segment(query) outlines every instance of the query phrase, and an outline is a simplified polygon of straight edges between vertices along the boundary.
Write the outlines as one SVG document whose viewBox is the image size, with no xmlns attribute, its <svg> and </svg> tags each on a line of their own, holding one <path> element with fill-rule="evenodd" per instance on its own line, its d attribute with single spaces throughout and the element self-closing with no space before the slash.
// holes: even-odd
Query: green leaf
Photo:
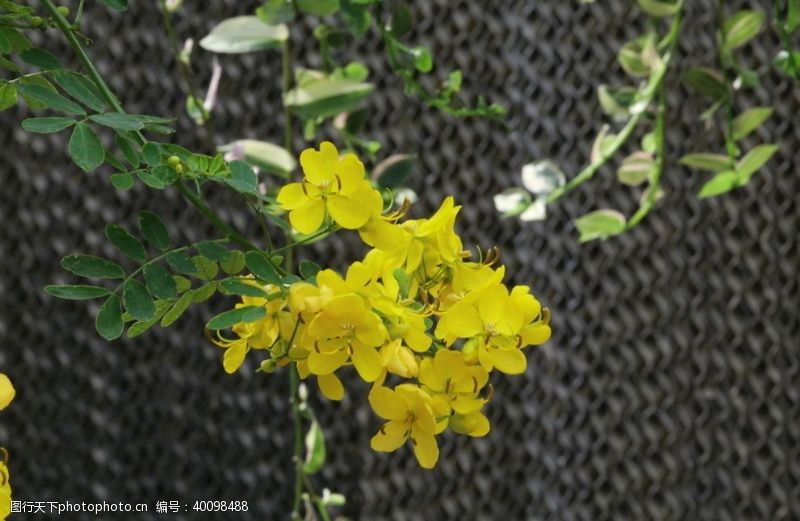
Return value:
<svg viewBox="0 0 800 521">
<path fill-rule="evenodd" d="M 56 56 L 45 50 L 38 48 L 31 48 L 19 53 L 19 56 L 22 60 L 31 65 L 47 70 L 62 68 L 62 65 Z"/>
<path fill-rule="evenodd" d="M 192 260 L 197 267 L 197 276 L 205 280 L 211 280 L 215 278 L 219 272 L 219 268 L 217 263 L 208 259 L 201 255 L 199 255 L 192 258 Z"/>
<path fill-rule="evenodd" d="M 126 172 L 119 173 L 113 174 L 110 177 L 111 182 L 115 189 L 123 191 L 131 189 L 134 185 L 134 179 L 131 174 Z"/>
<path fill-rule="evenodd" d="M 248 268 L 255 276 L 268 283 L 277 285 L 281 285 L 282 281 L 275 267 L 269 259 L 263 252 L 257 251 L 248 251 L 245 255 L 245 261 Z"/>
<path fill-rule="evenodd" d="M 408 179 L 416 164 L 417 159 L 415 155 L 400 154 L 396 154 L 387 158 L 373 168 L 372 176 L 376 181 L 379 187 L 383 189 L 396 189 L 405 186 Z"/>
<path fill-rule="evenodd" d="M 323 431 L 316 420 L 312 420 L 311 424 L 305 438 L 306 454 L 306 458 L 303 467 L 304 474 L 313 474 L 319 471 L 324 465 L 326 457 L 326 446 Z"/>
<path fill-rule="evenodd" d="M 98 112 L 104 111 L 106 107 L 106 103 L 97 89 L 88 79 L 79 74 L 68 71 L 60 71 L 53 76 L 56 82 L 67 94 L 89 107 Z"/>
<path fill-rule="evenodd" d="M 41 84 L 21 83 L 18 87 L 19 92 L 25 96 L 39 103 L 45 108 L 56 110 L 69 114 L 84 116 L 87 114 L 80 106 Z"/>
<path fill-rule="evenodd" d="M 722 30 L 724 37 L 724 48 L 729 51 L 741 46 L 746 43 L 758 34 L 761 30 L 765 20 L 765 15 L 763 11 L 741 10 L 724 21 Z"/>
<path fill-rule="evenodd" d="M 393 272 L 394 277 L 398 283 L 399 287 L 399 293 L 402 298 L 407 298 L 411 282 L 410 278 L 404 270 L 400 268 L 396 268 Z"/>
<path fill-rule="evenodd" d="M 176 172 L 166 165 L 158 165 L 149 170 L 141 170 L 136 172 L 140 180 L 148 186 L 152 188 L 162 190 L 169 186 L 177 180 L 178 176 Z"/>
<path fill-rule="evenodd" d="M 209 51 L 219 53 L 244 53 L 280 47 L 288 36 L 288 28 L 284 25 L 268 25 L 255 16 L 240 16 L 225 20 L 218 25 L 204 38 L 200 42 L 200 46 Z"/>
<path fill-rule="evenodd" d="M 295 15 L 295 11 L 292 3 L 288 0 L 267 0 L 263 5 L 256 9 L 256 15 L 260 20 L 269 25 L 276 25 L 292 21 Z"/>
<path fill-rule="evenodd" d="M 217 288 L 217 282 L 208 282 L 202 286 L 189 292 L 192 296 L 192 303 L 200 303 L 208 299 L 213 296 Z"/>
<path fill-rule="evenodd" d="M 90 172 L 100 166 L 104 162 L 105 156 L 105 151 L 100 141 L 90 127 L 86 123 L 80 122 L 74 126 L 68 146 L 68 151 L 70 156 L 77 165 L 86 172 Z"/>
<path fill-rule="evenodd" d="M 255 285 L 239 280 L 232 279 L 234 280 L 226 280 L 221 282 L 220 285 L 224 290 L 230 294 L 242 296 L 248 296 L 265 298 L 270 295 L 259 287 Z"/>
<path fill-rule="evenodd" d="M 694 168 L 716 172 L 732 169 L 732 161 L 728 156 L 710 153 L 694 153 L 692 154 L 687 154 L 680 159 L 681 164 Z"/>
<path fill-rule="evenodd" d="M 776 153 L 779 148 L 777 145 L 769 144 L 763 144 L 755 147 L 739 160 L 735 169 L 736 174 L 742 179 L 746 179 L 750 177 L 768 161 Z"/>
<path fill-rule="evenodd" d="M 71 118 L 61 117 L 39 117 L 37 118 L 29 118 L 22 121 L 22 126 L 26 131 L 36 133 L 55 133 L 75 125 L 77 121 Z"/>
<path fill-rule="evenodd" d="M 716 174 L 712 179 L 705 183 L 698 194 L 700 198 L 706 198 L 726 193 L 730 191 L 738 186 L 739 178 L 738 173 L 731 171 L 724 171 Z"/>
<path fill-rule="evenodd" d="M 142 263 L 146 261 L 147 257 L 145 248 L 141 241 L 121 226 L 113 224 L 106 225 L 105 234 L 109 240 L 121 253 L 135 261 Z"/>
<path fill-rule="evenodd" d="M 145 162 L 150 166 L 158 166 L 161 162 L 161 152 L 157 144 L 152 142 L 147 142 L 143 147 L 142 151 Z"/>
<path fill-rule="evenodd" d="M 262 306 L 245 306 L 230 310 L 215 316 L 207 323 L 206 328 L 212 330 L 217 330 L 229 328 L 239 323 L 244 323 L 256 321 L 266 316 L 266 308 Z"/>
<path fill-rule="evenodd" d="M 0 84 L 0 112 L 16 105 L 17 101 L 17 90 L 14 84 L 5 83 L 7 84 Z"/>
<path fill-rule="evenodd" d="M 615 87 L 607 85 L 600 85 L 598 88 L 598 100 L 605 113 L 616 119 L 623 119 L 628 117 L 630 108 L 635 102 L 637 98 L 637 90 L 631 87 Z"/>
<path fill-rule="evenodd" d="M 142 321 L 146 321 L 152 319 L 156 311 L 155 305 L 145 285 L 136 280 L 129 280 L 124 287 L 124 291 L 123 298 L 126 310 L 136 319 Z"/>
<path fill-rule="evenodd" d="M 133 115 L 117 112 L 119 113 L 110 113 L 98 114 L 90 116 L 91 120 L 99 124 L 121 131 L 134 131 L 143 129 L 144 125 L 140 119 Z"/>
<path fill-rule="evenodd" d="M 317 274 L 322 269 L 319 265 L 315 263 L 310 261 L 305 260 L 300 263 L 299 268 L 299 272 L 303 279 L 309 280 L 314 278 Z"/>
<path fill-rule="evenodd" d="M 10 42 L 13 52 L 20 53 L 31 47 L 31 41 L 19 31 L 10 27 L 0 27 L 0 31 L 7 39 Z"/>
<path fill-rule="evenodd" d="M 148 242 L 159 250 L 164 251 L 168 249 L 170 245 L 170 238 L 166 226 L 159 216 L 149 211 L 143 211 L 139 213 L 139 226 L 143 236 Z"/>
<path fill-rule="evenodd" d="M 426 73 L 430 72 L 433 67 L 433 58 L 429 49 L 422 47 L 417 47 L 411 50 L 411 54 L 414 60 L 414 66 L 419 72 Z"/>
<path fill-rule="evenodd" d="M 684 81 L 691 87 L 701 94 L 709 96 L 715 99 L 722 99 L 728 96 L 728 87 L 723 75 L 719 71 L 704 67 L 694 67 L 684 72 L 683 77 Z"/>
<path fill-rule="evenodd" d="M 127 10 L 128 6 L 128 0 L 102 0 L 107 6 L 115 10 L 119 11 L 123 11 Z"/>
<path fill-rule="evenodd" d="M 240 273 L 245 268 L 245 254 L 240 251 L 234 250 L 229 252 L 227 258 L 220 262 L 220 266 L 224 272 L 230 275 L 235 275 Z"/>
<path fill-rule="evenodd" d="M 656 163 L 651 153 L 640 151 L 627 156 L 622 162 L 617 172 L 617 178 L 623 184 L 631 186 L 636 186 L 641 184 L 648 180 L 652 171 L 656 168 Z"/>
<path fill-rule="evenodd" d="M 139 154 L 134 145 L 129 139 L 120 135 L 115 135 L 115 142 L 122 153 L 126 161 L 134 168 L 138 168 L 141 163 Z"/>
<path fill-rule="evenodd" d="M 122 317 L 122 311 L 120 299 L 117 295 L 111 295 L 101 307 L 95 321 L 95 326 L 98 333 L 105 339 L 109 341 L 121 337 L 124 327 L 124 323 Z"/>
<path fill-rule="evenodd" d="M 660 17 L 673 16 L 680 10 L 682 2 L 679 1 L 675 2 L 664 0 L 637 0 L 640 7 L 648 14 L 655 17 Z"/>
<path fill-rule="evenodd" d="M 65 269 L 79 276 L 89 278 L 98 278 L 121 279 L 125 277 L 125 273 L 121 266 L 115 263 L 102 258 L 90 255 L 78 254 L 72 254 L 61 259 L 61 266 Z"/>
<path fill-rule="evenodd" d="M 176 301 L 174 303 L 170 309 L 166 312 L 161 321 L 161 327 L 168 327 L 176 321 L 186 310 L 192 302 L 193 298 L 192 292 L 186 292 Z"/>
<path fill-rule="evenodd" d="M 339 0 L 295 0 L 299 10 L 316 16 L 328 16 L 338 11 L 340 6 Z"/>
<path fill-rule="evenodd" d="M 12 51 L 12 47 L 10 42 L 3 32 L 0 32 L 0 54 L 10 54 Z"/>
<path fill-rule="evenodd" d="M 157 264 L 147 264 L 143 270 L 143 277 L 148 290 L 155 298 L 164 299 L 173 299 L 177 297 L 177 286 L 176 282 L 169 272 L 163 267 Z"/>
<path fill-rule="evenodd" d="M 181 252 L 171 252 L 165 256 L 167 262 L 174 271 L 190 275 L 194 275 L 198 273 L 198 267 L 188 256 Z"/>
<path fill-rule="evenodd" d="M 762 124 L 765 120 L 769 118 L 773 112 L 773 107 L 757 107 L 748 110 L 739 115 L 733 120 L 732 131 L 732 138 L 737 141 L 742 139 L 748 135 Z"/>
<path fill-rule="evenodd" d="M 278 175 L 282 177 L 287 178 L 295 169 L 297 165 L 296 161 L 292 155 L 282 147 L 267 142 L 254 140 L 239 140 L 220 147 L 218 148 L 222 152 L 229 153 L 241 158 L 250 165 L 257 167 L 269 173 Z"/>
<path fill-rule="evenodd" d="M 284 104 L 289 107 L 300 117 L 306 119 L 318 117 L 322 118 L 334 116 L 344 112 L 350 112 L 359 106 L 374 90 L 374 84 L 354 82 L 347 80 L 320 80 L 305 86 L 299 86 L 288 92 L 284 100 Z"/>
<path fill-rule="evenodd" d="M 70 300 L 86 300 L 106 296 L 111 293 L 108 289 L 100 287 L 88 285 L 49 285 L 44 288 L 47 293 L 58 298 Z"/>
<path fill-rule="evenodd" d="M 155 312 L 154 317 L 146 321 L 135 321 L 128 329 L 127 334 L 128 338 L 133 338 L 140 335 L 152 327 L 158 322 L 171 306 L 171 301 L 165 300 L 160 300 L 155 302 Z"/>
<path fill-rule="evenodd" d="M 580 241 L 584 242 L 596 239 L 604 239 L 622 232 L 625 228 L 626 224 L 626 219 L 622 214 L 616 211 L 607 209 L 603 209 L 592 212 L 581 217 L 574 222 L 580 234 Z"/>
<path fill-rule="evenodd" d="M 787 12 L 785 28 L 787 32 L 791 34 L 800 26 L 800 0 L 788 0 Z"/>
<path fill-rule="evenodd" d="M 246 163 L 242 161 L 236 160 L 230 163 L 231 175 L 225 178 L 225 183 L 241 193 L 248 193 L 253 194 L 258 193 L 258 179 L 252 168 Z"/>
<path fill-rule="evenodd" d="M 220 244 L 212 241 L 204 241 L 193 244 L 197 251 L 205 257 L 213 261 L 218 262 L 224 261 L 227 258 L 229 250 Z"/>
</svg>

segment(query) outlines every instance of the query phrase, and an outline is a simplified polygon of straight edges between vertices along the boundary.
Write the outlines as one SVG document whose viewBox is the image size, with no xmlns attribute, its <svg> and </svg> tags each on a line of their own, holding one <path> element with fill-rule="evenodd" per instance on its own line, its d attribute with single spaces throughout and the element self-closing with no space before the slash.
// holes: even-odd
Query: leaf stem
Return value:
<svg viewBox="0 0 800 521">
<path fill-rule="evenodd" d="M 43 4 L 55 21 L 58 28 L 62 32 L 83 66 L 107 103 L 117 112 L 124 113 L 124 108 L 108 86 L 78 39 L 73 28 L 67 20 L 58 10 L 52 0 L 42 0 Z M 237 232 L 227 224 L 209 207 L 180 180 L 175 185 L 183 196 L 188 200 L 216 227 L 233 241 L 249 250 L 258 250 L 256 246 L 245 237 Z M 147 140 L 138 132 L 137 139 L 140 145 L 144 144 Z"/>
</svg>

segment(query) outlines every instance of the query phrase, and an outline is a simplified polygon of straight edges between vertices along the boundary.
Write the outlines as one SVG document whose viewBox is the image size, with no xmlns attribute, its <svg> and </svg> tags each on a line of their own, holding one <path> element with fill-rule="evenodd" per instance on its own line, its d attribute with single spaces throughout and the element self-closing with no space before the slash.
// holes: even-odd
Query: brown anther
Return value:
<svg viewBox="0 0 800 521">
<path fill-rule="evenodd" d="M 517 349 L 520 349 L 522 345 L 522 337 L 521 335 L 517 335 Z"/>
<path fill-rule="evenodd" d="M 308 192 L 306 188 L 306 183 L 305 179 L 301 181 L 301 188 L 305 195 L 308 196 L 309 196 Z"/>
<path fill-rule="evenodd" d="M 416 446 L 417 444 L 416 440 L 412 437 L 411 439 L 410 437 L 413 446 Z"/>
<path fill-rule="evenodd" d="M 338 191 L 341 191 L 342 187 L 342 183 L 341 179 L 338 174 L 334 174 L 334 176 L 336 179 L 337 183 Z"/>
<path fill-rule="evenodd" d="M 315 340 L 314 345 L 314 349 L 319 355 L 320 353 L 320 351 L 318 345 L 319 340 Z"/>
<path fill-rule="evenodd" d="M 488 384 L 487 389 L 488 389 L 488 393 L 485 399 L 487 402 L 491 400 L 494 394 L 494 388 L 492 384 Z"/>
<path fill-rule="evenodd" d="M 478 390 L 478 382 L 476 377 L 472 376 L 473 386 L 473 394 L 477 392 Z"/>
<path fill-rule="evenodd" d="M 542 311 L 542 320 L 545 325 L 549 325 L 551 317 L 551 313 L 549 309 L 550 308 L 543 308 Z"/>
<path fill-rule="evenodd" d="M 386 435 L 385 426 L 385 424 L 381 426 L 379 430 L 381 434 Z"/>
</svg>

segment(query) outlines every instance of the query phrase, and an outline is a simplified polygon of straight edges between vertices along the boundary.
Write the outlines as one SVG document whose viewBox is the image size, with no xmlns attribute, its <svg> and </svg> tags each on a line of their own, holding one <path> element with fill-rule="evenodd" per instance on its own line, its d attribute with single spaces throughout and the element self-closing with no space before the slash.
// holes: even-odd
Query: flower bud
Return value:
<svg viewBox="0 0 800 521">
<path fill-rule="evenodd" d="M 63 16 L 65 17 L 69 15 L 70 11 L 69 7 L 65 6 L 59 6 L 58 8 L 57 6 L 57 11 Z"/>
<path fill-rule="evenodd" d="M 470 364 L 474 364 L 478 362 L 478 342 L 479 342 L 477 338 L 472 338 L 466 341 L 462 349 L 463 356 L 466 363 Z"/>
<path fill-rule="evenodd" d="M 171 167 L 175 167 L 180 164 L 180 158 L 175 155 L 171 155 L 167 160 L 167 164 Z"/>
<path fill-rule="evenodd" d="M 276 361 L 271 359 L 267 359 L 262 361 L 260 367 L 260 372 L 270 373 L 274 372 L 277 367 Z"/>
</svg>

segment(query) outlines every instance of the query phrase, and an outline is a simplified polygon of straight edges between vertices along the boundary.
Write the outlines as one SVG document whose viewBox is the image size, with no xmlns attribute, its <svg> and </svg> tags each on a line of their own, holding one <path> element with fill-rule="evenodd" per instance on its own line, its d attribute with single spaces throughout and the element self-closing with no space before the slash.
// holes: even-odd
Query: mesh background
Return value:
<svg viewBox="0 0 800 521">
<path fill-rule="evenodd" d="M 429 214 L 448 193 L 464 205 L 459 227 L 467 243 L 501 247 L 513 283 L 528 283 L 553 313 L 554 338 L 544 347 L 529 351 L 529 369 L 522 377 L 495 378 L 496 396 L 488 409 L 493 432 L 481 440 L 444 435 L 440 465 L 432 472 L 421 471 L 407 450 L 390 456 L 371 453 L 367 441 L 378 425 L 366 406 L 364 386 L 351 381 L 344 402 L 317 404 L 332 455 L 318 482 L 348 496 L 342 515 L 369 520 L 444 519 L 615 520 L 620 519 L 800 519 L 800 362 L 798 351 L 800 180 L 792 167 L 798 151 L 800 90 L 768 66 L 778 44 L 770 30 L 741 52 L 747 64 L 761 65 L 763 87 L 738 98 L 740 108 L 774 103 L 776 114 L 746 144 L 774 140 L 782 150 L 748 186 L 727 196 L 700 202 L 695 195 L 706 178 L 670 162 L 665 173 L 666 200 L 641 226 L 621 237 L 580 246 L 571 220 L 590 210 L 609 206 L 631 213 L 639 195 L 615 184 L 612 167 L 553 208 L 545 223 L 527 224 L 498 218 L 489 196 L 518 183 L 520 167 L 533 159 L 552 157 L 569 173 L 581 168 L 603 119 L 594 93 L 599 84 L 625 80 L 613 59 L 620 44 L 640 32 L 642 20 L 627 1 L 614 0 L 587 6 L 572 2 L 434 0 L 412 2 L 419 23 L 410 39 L 431 46 L 440 70 L 464 69 L 466 93 L 509 105 L 508 127 L 485 121 L 457 121 L 404 96 L 400 82 L 388 72 L 380 43 L 373 34 L 341 56 L 365 59 L 378 85 L 367 135 L 384 143 L 384 153 L 416 153 L 422 159 L 411 185 L 422 197 L 415 211 Z M 75 250 L 117 258 L 101 235 L 106 222 L 133 225 L 137 211 L 147 208 L 170 218 L 175 241 L 204 238 L 213 233 L 173 191 L 116 193 L 101 174 L 85 175 L 67 161 L 64 136 L 33 136 L 19 128 L 26 111 L 22 107 L 0 115 L 0 178 L 0 365 L 18 385 L 18 400 L 2 417 L 0 436 L 10 451 L 15 497 L 28 500 L 141 501 L 248 500 L 249 513 L 202 515 L 202 519 L 285 519 L 290 509 L 291 421 L 286 401 L 287 375 L 223 374 L 216 349 L 202 339 L 202 323 L 230 300 L 194 307 L 173 327 L 108 345 L 92 330 L 96 305 L 54 300 L 42 293 L 44 284 L 71 281 L 57 265 L 60 257 Z M 155 2 L 134 2 L 124 17 L 92 4 L 84 30 L 99 43 L 89 50 L 130 111 L 181 115 L 184 100 Z M 219 144 L 243 137 L 280 141 L 279 55 L 266 52 L 223 58 L 224 73 L 214 127 Z M 672 156 L 721 147 L 719 140 L 696 119 L 706 104 L 675 81 L 669 87 L 668 145 Z M 691 1 L 677 66 L 714 62 L 713 1 Z M 201 38 L 219 19 L 251 12 L 258 2 L 188 2 L 175 21 L 181 37 Z M 315 246 L 310 256 L 339 269 L 362 254 L 355 240 L 334 239 Z M 210 198 L 226 219 L 255 237 L 259 230 L 234 200 L 221 193 Z M 308 21 L 293 36 L 298 65 L 319 66 Z M 183 118 L 175 141 L 195 149 L 203 146 L 197 131 Z M 194 55 L 203 85 L 209 76 L 211 55 L 200 51 Z M 140 519 L 199 519 L 191 514 L 150 515 Z M 55 34 L 47 48 L 71 57 Z"/>
</svg>

